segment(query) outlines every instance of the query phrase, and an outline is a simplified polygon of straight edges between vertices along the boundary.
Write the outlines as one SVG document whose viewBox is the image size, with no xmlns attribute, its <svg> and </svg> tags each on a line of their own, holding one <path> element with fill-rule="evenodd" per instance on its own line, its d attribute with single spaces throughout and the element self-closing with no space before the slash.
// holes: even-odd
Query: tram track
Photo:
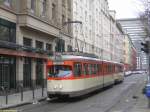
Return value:
<svg viewBox="0 0 150 112">
<path fill-rule="evenodd" d="M 131 98 L 130 94 L 136 93 L 136 88 L 135 91 L 134 89 L 135 87 L 138 88 L 138 85 L 136 85 L 141 79 L 141 77 L 135 76 L 131 76 L 127 78 L 126 78 L 124 82 L 121 84 L 117 85 L 112 88 L 99 92 L 93 93 L 95 94 L 85 96 L 82 98 L 76 99 L 78 98 L 70 99 L 65 100 L 67 99 L 62 100 L 58 99 L 51 99 L 48 101 L 43 101 L 38 104 L 32 105 L 26 105 L 19 107 L 13 108 L 21 112 L 38 112 L 36 111 L 45 112 L 92 112 L 112 112 L 114 111 L 110 111 L 117 105 L 120 104 L 122 100 L 120 99 L 124 98 L 125 101 L 127 96 Z M 131 110 L 129 109 L 133 107 L 127 106 L 123 109 L 125 110 Z M 130 112 L 128 111 L 120 111 L 123 112 Z M 125 91 L 129 91 L 128 93 Z M 133 104 L 136 102 L 133 102 L 132 106 Z M 126 95 L 124 94 L 125 92 L 126 94 Z M 137 95 L 135 94 L 134 94 L 135 96 Z M 134 92 L 132 91 L 134 90 Z M 134 101 L 134 99 L 132 100 Z M 119 110 L 118 108 L 117 110 Z"/>
</svg>

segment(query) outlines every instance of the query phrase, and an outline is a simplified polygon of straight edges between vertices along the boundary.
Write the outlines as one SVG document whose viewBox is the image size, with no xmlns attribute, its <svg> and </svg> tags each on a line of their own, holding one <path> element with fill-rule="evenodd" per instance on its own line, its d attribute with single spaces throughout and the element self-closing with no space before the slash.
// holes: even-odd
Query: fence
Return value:
<svg viewBox="0 0 150 112">
<path fill-rule="evenodd" d="M 26 102 L 30 103 L 34 102 L 40 99 L 46 98 L 47 96 L 46 88 L 44 83 L 44 79 L 43 81 L 43 85 L 42 83 L 41 87 L 37 88 L 34 86 L 33 85 L 31 89 L 25 91 L 25 90 L 22 84 L 17 84 L 15 92 L 11 93 L 10 94 L 10 90 L 8 90 L 8 88 L 1 86 L 0 89 L 0 108 L 5 107 L 6 107 L 19 104 L 26 103 L 28 103 Z"/>
</svg>

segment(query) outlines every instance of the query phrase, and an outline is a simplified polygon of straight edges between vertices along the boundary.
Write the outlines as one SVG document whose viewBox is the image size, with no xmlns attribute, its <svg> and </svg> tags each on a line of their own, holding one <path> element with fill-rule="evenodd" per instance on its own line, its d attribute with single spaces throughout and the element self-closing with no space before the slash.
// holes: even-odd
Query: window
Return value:
<svg viewBox="0 0 150 112">
<path fill-rule="evenodd" d="M 62 0 L 62 6 L 64 6 L 65 8 L 66 4 L 66 0 Z"/>
<path fill-rule="evenodd" d="M 43 82 L 44 80 L 43 79 L 44 75 L 43 77 L 44 73 L 43 74 L 44 69 L 43 60 L 41 59 L 37 59 L 36 64 L 36 85 L 39 86 L 43 86 L 41 85 L 45 82 Z"/>
<path fill-rule="evenodd" d="M 6 6 L 10 6 L 12 1 L 13 0 L 5 0 L 4 3 Z"/>
<path fill-rule="evenodd" d="M 35 0 L 31 0 L 31 9 L 34 13 L 35 7 Z"/>
<path fill-rule="evenodd" d="M 16 87 L 16 58 L 14 57 L 0 55 L 0 87 L 2 86 L 6 87 L 10 90 L 11 89 L 15 89 Z"/>
<path fill-rule="evenodd" d="M 47 42 L 46 47 L 47 52 L 48 51 L 52 51 L 52 44 L 48 44 Z"/>
<path fill-rule="evenodd" d="M 0 26 L 0 32 L 1 30 L 0 36 L 0 40 L 7 41 L 11 40 L 10 39 L 9 32 L 9 28 L 5 26 Z"/>
<path fill-rule="evenodd" d="M 56 16 L 55 18 L 56 14 L 56 6 L 53 2 L 52 7 L 52 19 L 54 19 L 55 21 Z"/>
<path fill-rule="evenodd" d="M 45 17 L 46 11 L 46 0 L 43 0 L 43 8 L 42 15 L 44 15 Z"/>
<path fill-rule="evenodd" d="M 96 71 L 97 75 L 99 75 L 100 69 L 100 68 L 99 64 L 96 64 Z"/>
<path fill-rule="evenodd" d="M 30 87 L 31 87 L 31 58 L 24 57 L 26 58 L 24 58 L 23 71 L 23 86 L 27 88 Z"/>
<path fill-rule="evenodd" d="M 102 72 L 102 68 L 100 64 L 97 64 L 97 71 L 98 73 Z"/>
<path fill-rule="evenodd" d="M 64 52 L 65 50 L 65 41 L 62 39 L 58 39 L 56 43 L 55 51 L 56 50 L 58 52 Z"/>
<path fill-rule="evenodd" d="M 89 74 L 88 71 L 88 64 L 84 64 L 83 67 L 83 71 L 84 75 L 88 75 Z"/>
<path fill-rule="evenodd" d="M 72 46 L 70 45 L 67 46 L 67 51 L 70 52 L 74 51 L 72 50 Z"/>
<path fill-rule="evenodd" d="M 62 26 L 65 22 L 65 17 L 66 16 L 62 15 Z"/>
<path fill-rule="evenodd" d="M 97 65 L 95 63 L 93 66 L 93 74 L 97 74 Z"/>
<path fill-rule="evenodd" d="M 89 75 L 93 74 L 92 73 L 92 64 L 88 64 Z"/>
<path fill-rule="evenodd" d="M 24 36 L 23 41 L 23 45 L 26 46 L 32 47 L 32 39 L 26 38 Z"/>
<path fill-rule="evenodd" d="M 69 12 L 71 9 L 71 0 L 67 0 L 68 8 Z"/>
<path fill-rule="evenodd" d="M 68 24 L 68 34 L 71 34 L 71 24 Z M 68 22 L 72 20 L 68 18 Z"/>
<path fill-rule="evenodd" d="M 67 65 L 54 65 L 50 67 L 48 72 L 48 76 L 51 77 L 67 77 L 71 76 L 72 72 L 72 67 Z"/>
<path fill-rule="evenodd" d="M 74 76 L 76 77 L 81 76 L 82 70 L 82 68 L 81 63 L 74 63 Z"/>
<path fill-rule="evenodd" d="M 13 42 L 15 43 L 16 41 L 16 24 L 3 19 L 0 19 L 0 40 L 4 41 Z"/>
<path fill-rule="evenodd" d="M 40 49 L 41 51 L 43 48 L 43 42 L 37 41 L 36 42 L 36 48 Z"/>
</svg>

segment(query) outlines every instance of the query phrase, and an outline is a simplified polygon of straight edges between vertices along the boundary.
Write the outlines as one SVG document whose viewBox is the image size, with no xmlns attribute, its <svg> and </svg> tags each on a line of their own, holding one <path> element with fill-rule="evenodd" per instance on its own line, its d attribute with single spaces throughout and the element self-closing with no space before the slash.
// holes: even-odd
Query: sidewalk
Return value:
<svg viewBox="0 0 150 112">
<path fill-rule="evenodd" d="M 142 94 L 138 97 L 140 98 L 138 99 L 136 104 L 135 105 L 132 109 L 131 112 L 150 112 L 150 109 L 148 107 L 148 101 L 146 96 Z"/>
<path fill-rule="evenodd" d="M 46 98 L 47 96 L 46 88 L 44 88 L 43 95 L 42 97 L 42 89 L 36 89 L 34 92 L 34 97 L 35 97 L 33 101 L 33 91 L 27 91 L 23 92 L 23 99 L 21 102 L 21 93 L 11 94 L 13 95 L 8 95 L 8 102 L 6 105 L 6 97 L 4 96 L 0 96 L 0 109 L 9 108 L 9 107 L 13 107 L 26 104 L 31 103 L 33 103 L 35 100 L 35 102 Z"/>
<path fill-rule="evenodd" d="M 133 107 L 130 112 L 150 112 L 150 108 L 148 108 L 148 100 L 146 96 L 144 95 L 146 94 L 142 94 L 142 89 L 141 91 L 140 87 L 137 93 L 138 98 L 137 101 Z"/>
</svg>

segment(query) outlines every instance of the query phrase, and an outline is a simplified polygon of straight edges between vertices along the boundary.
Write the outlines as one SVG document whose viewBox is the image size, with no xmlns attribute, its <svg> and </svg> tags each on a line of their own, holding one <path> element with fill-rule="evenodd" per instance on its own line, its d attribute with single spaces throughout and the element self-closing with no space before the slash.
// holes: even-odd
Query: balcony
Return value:
<svg viewBox="0 0 150 112">
<path fill-rule="evenodd" d="M 0 50 L 1 54 L 10 55 L 17 56 L 26 57 L 41 58 L 47 59 L 48 57 L 48 55 L 52 55 L 54 53 L 45 50 L 37 49 L 32 47 L 19 45 L 15 43 L 3 41 L 0 40 Z"/>
<path fill-rule="evenodd" d="M 19 49 L 20 46 L 15 43 L 4 41 L 0 40 L 0 48 L 5 48 L 15 50 Z"/>
<path fill-rule="evenodd" d="M 37 16 L 32 13 L 28 12 L 29 13 L 25 13 L 19 14 L 18 18 L 19 16 L 19 25 L 24 28 L 27 28 L 35 30 L 39 32 L 39 31 L 43 33 L 57 37 L 59 36 L 59 32 L 60 28 L 59 29 L 58 24 L 55 24 L 51 22 L 53 21 L 48 21 L 47 19 L 47 22 L 44 18 L 40 17 Z"/>
</svg>

